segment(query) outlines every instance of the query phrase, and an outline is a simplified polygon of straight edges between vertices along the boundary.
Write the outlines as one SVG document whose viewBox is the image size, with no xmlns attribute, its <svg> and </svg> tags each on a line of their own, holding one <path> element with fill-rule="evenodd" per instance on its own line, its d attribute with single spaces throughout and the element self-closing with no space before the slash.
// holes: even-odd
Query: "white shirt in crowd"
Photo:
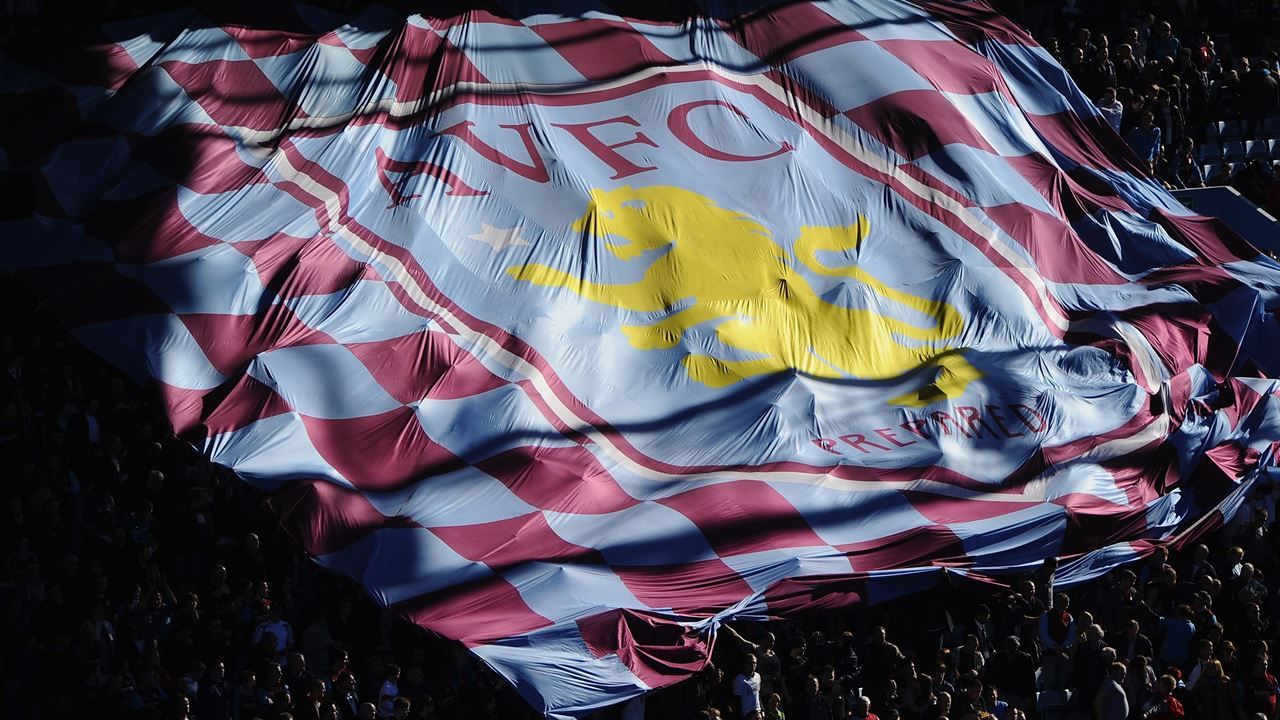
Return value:
<svg viewBox="0 0 1280 720">
<path fill-rule="evenodd" d="M 1120 132 L 1123 114 L 1123 104 L 1117 99 L 1113 99 L 1109 104 L 1103 99 L 1098 99 L 1095 104 L 1098 108 L 1103 116 L 1116 132 Z"/>
<path fill-rule="evenodd" d="M 283 654 L 292 643 L 292 632 L 291 625 L 285 620 L 273 621 L 269 619 L 261 622 L 255 629 L 252 640 L 255 644 L 259 643 L 264 633 L 270 631 L 276 636 L 276 651 Z"/>
<path fill-rule="evenodd" d="M 761 708 L 760 694 L 761 680 L 759 673 L 754 673 L 749 677 L 741 673 L 734 679 L 734 693 L 741 698 L 741 715 L 746 716 Z"/>
<path fill-rule="evenodd" d="M 398 686 L 394 681 L 388 679 L 384 683 L 379 692 L 379 701 L 377 711 L 377 717 L 382 718 L 391 718 L 394 714 L 394 699 L 399 695 Z"/>
</svg>

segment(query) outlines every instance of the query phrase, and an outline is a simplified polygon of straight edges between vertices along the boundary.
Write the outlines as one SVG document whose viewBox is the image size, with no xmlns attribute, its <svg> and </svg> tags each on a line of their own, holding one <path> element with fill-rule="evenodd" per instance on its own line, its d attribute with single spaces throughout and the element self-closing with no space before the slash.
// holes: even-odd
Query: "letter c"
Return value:
<svg viewBox="0 0 1280 720">
<path fill-rule="evenodd" d="M 705 100 L 685 103 L 672 109 L 668 116 L 668 126 L 673 135 L 692 150 L 712 159 L 733 162 L 749 162 L 769 159 L 790 151 L 794 149 L 790 143 L 783 141 L 778 148 L 767 154 L 754 156 L 734 154 L 712 147 L 697 136 L 692 129 L 688 121 L 689 114 L 697 108 L 709 106 L 719 106 L 727 109 L 744 120 L 748 119 L 747 115 L 738 108 L 722 100 Z"/>
</svg>

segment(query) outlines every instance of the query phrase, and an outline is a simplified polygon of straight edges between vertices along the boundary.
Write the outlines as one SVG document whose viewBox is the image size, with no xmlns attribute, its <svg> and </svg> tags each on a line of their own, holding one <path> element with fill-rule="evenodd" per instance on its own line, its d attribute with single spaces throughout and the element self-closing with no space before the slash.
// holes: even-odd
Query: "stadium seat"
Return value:
<svg viewBox="0 0 1280 720">
<path fill-rule="evenodd" d="M 1201 166 L 1202 177 L 1205 179 L 1206 183 L 1211 176 L 1215 167 L 1214 165 L 1210 165 L 1206 164 Z"/>
<path fill-rule="evenodd" d="M 1204 129 L 1204 135 L 1206 142 L 1217 142 L 1220 137 L 1222 123 L 1216 122 L 1210 122 L 1205 124 Z"/>
<path fill-rule="evenodd" d="M 1223 156 L 1229 162 L 1236 162 L 1245 159 L 1245 148 L 1244 143 L 1237 141 L 1225 143 L 1223 147 Z"/>
<path fill-rule="evenodd" d="M 1199 159 L 1201 163 L 1207 163 L 1216 164 L 1222 160 L 1223 155 L 1221 146 L 1216 142 L 1206 142 L 1199 147 Z"/>
<path fill-rule="evenodd" d="M 1220 136 L 1223 142 L 1228 142 L 1242 140 L 1244 135 L 1244 129 L 1239 121 L 1228 121 L 1220 124 Z"/>
<path fill-rule="evenodd" d="M 1263 124 L 1263 132 L 1264 136 L 1270 139 L 1280 139 L 1280 115 L 1270 115 L 1265 118 Z"/>
<path fill-rule="evenodd" d="M 1274 160 L 1280 160 L 1280 138 L 1276 139 L 1272 139 L 1265 142 L 1267 142 L 1270 157 Z"/>
<path fill-rule="evenodd" d="M 1244 169 L 1246 163 L 1237 162 L 1229 163 L 1228 168 L 1229 175 L 1234 178 L 1237 175 Z"/>
<path fill-rule="evenodd" d="M 1265 159 L 1269 157 L 1270 149 L 1266 141 L 1259 140 L 1255 141 L 1245 141 L 1245 157 L 1251 159 Z"/>
</svg>

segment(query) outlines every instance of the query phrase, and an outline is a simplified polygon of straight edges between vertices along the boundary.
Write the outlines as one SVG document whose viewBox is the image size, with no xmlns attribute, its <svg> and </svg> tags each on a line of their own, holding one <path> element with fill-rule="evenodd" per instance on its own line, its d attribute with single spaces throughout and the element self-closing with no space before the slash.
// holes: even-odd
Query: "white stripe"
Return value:
<svg viewBox="0 0 1280 720">
<path fill-rule="evenodd" d="M 1072 329 L 1077 331 L 1098 333 L 1103 336 L 1122 340 L 1133 352 L 1134 357 L 1143 375 L 1143 387 L 1149 392 L 1156 392 L 1162 383 L 1170 379 L 1172 374 L 1167 366 L 1146 337 L 1130 323 L 1117 317 L 1096 317 L 1074 323 Z"/>
</svg>

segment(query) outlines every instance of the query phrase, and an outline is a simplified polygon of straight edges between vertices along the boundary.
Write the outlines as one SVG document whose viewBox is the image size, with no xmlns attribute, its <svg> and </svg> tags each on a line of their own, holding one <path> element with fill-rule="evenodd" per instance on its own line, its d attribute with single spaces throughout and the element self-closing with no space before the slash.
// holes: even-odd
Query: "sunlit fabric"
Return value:
<svg viewBox="0 0 1280 720">
<path fill-rule="evenodd" d="M 21 271 L 84 344 L 163 395 L 176 433 L 271 496 L 281 520 L 316 562 L 357 579 L 382 603 L 427 629 L 464 643 L 549 716 L 571 717 L 686 678 L 704 665 L 719 623 L 883 601 L 957 577 L 997 580 L 1060 554 L 1062 585 L 1096 576 L 1165 542 L 1188 542 L 1228 520 L 1274 461 L 1280 267 L 1216 221 L 1192 215 L 1144 175 L 1136 158 L 1043 48 L 980 3 L 862 0 L 858 2 L 708 3 L 677 12 L 625 13 L 605 4 L 539 3 L 406 17 L 377 6 L 347 19 L 303 6 L 267 14 L 207 7 L 103 29 L 105 42 L 61 57 L 47 74 L 6 66 L 2 141 L 8 186 L 23 186 L 32 211 L 5 223 L 2 267 Z"/>
</svg>

